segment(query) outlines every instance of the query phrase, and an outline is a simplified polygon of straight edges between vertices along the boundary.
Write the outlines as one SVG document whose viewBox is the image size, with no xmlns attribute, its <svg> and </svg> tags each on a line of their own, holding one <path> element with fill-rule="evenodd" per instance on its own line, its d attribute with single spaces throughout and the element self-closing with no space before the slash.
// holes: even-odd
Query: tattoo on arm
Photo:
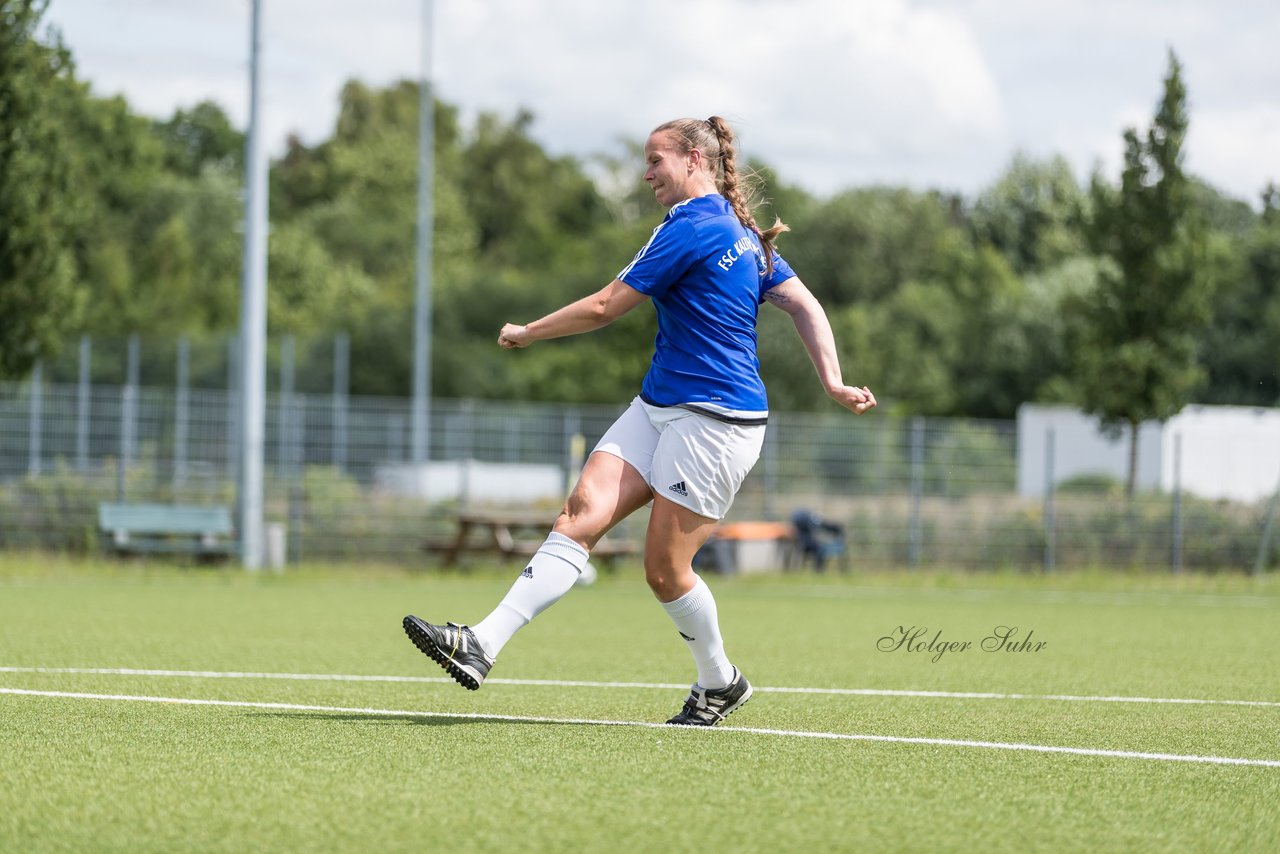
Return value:
<svg viewBox="0 0 1280 854">
<path fill-rule="evenodd" d="M 766 291 L 765 298 L 772 303 L 780 306 L 794 301 L 789 296 L 784 293 L 780 292 L 776 289 Z"/>
</svg>

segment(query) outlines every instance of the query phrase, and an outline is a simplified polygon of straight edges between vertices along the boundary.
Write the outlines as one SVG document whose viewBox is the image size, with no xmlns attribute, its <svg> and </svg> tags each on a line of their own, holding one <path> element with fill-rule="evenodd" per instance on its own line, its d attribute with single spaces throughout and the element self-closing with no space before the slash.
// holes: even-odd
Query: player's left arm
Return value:
<svg viewBox="0 0 1280 854">
<path fill-rule="evenodd" d="M 607 325 L 647 300 L 647 296 L 616 278 L 599 291 L 581 299 L 526 325 L 506 323 L 500 332 L 497 344 L 508 349 L 525 347 L 535 341 L 561 337 L 592 331 Z"/>
<path fill-rule="evenodd" d="M 825 310 L 799 278 L 794 276 L 765 291 L 764 297 L 766 301 L 790 315 L 828 396 L 855 414 L 862 414 L 876 406 L 876 400 L 869 388 L 846 385 L 843 379 L 833 332 Z"/>
</svg>

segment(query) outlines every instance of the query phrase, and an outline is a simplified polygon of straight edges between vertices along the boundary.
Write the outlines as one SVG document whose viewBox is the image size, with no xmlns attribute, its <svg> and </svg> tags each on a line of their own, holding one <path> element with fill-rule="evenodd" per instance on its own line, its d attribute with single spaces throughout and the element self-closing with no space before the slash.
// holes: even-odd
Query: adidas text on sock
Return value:
<svg viewBox="0 0 1280 854">
<path fill-rule="evenodd" d="M 499 605 L 483 620 L 471 627 L 486 653 L 494 657 L 518 630 L 565 595 L 573 586 L 589 556 L 588 552 L 573 540 L 553 531 L 525 566 Z"/>
</svg>

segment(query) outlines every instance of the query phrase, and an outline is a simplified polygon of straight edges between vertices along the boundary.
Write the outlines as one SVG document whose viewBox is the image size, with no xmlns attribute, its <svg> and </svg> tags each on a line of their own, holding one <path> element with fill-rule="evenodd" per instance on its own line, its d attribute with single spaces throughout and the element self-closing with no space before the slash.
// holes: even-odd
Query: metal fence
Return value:
<svg viewBox="0 0 1280 854">
<path fill-rule="evenodd" d="M 762 457 L 743 487 L 729 518 L 786 520 L 803 508 L 843 526 L 847 545 L 844 568 L 945 567 L 1052 569 L 1060 567 L 1105 566 L 1260 570 L 1278 563 L 1269 527 L 1273 503 L 1237 504 L 1204 501 L 1179 493 L 1150 493 L 1128 501 L 1109 483 L 1061 484 L 1038 500 L 1017 496 L 1016 421 L 853 416 L 835 409 L 822 413 L 773 413 Z M 96 551 L 96 507 L 107 500 L 232 504 L 236 495 L 236 396 L 225 389 L 45 382 L 39 370 L 27 383 L 0 384 L 0 547 Z M 424 541 L 446 535 L 458 505 L 509 501 L 514 494 L 410 489 L 390 474 L 410 472 L 410 401 L 334 394 L 301 394 L 285 388 L 268 397 L 265 457 L 267 521 L 286 526 L 290 560 L 377 559 L 428 565 L 435 559 L 422 548 Z M 426 485 L 472 463 L 509 472 L 508 486 L 533 473 L 559 472 L 558 487 L 521 501 L 555 507 L 588 450 L 625 406 L 574 406 L 510 401 L 434 400 L 431 408 L 429 468 L 417 474 Z"/>
</svg>

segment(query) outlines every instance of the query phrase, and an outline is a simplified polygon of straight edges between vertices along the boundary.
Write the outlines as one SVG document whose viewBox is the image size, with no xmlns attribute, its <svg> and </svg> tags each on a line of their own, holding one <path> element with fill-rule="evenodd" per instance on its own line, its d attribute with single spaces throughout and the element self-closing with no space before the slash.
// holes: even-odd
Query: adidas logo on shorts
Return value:
<svg viewBox="0 0 1280 854">
<path fill-rule="evenodd" d="M 533 569 L 531 564 L 522 571 L 521 576 L 527 578 L 533 578 Z"/>
<path fill-rule="evenodd" d="M 680 482 L 673 484 L 668 487 L 669 490 L 683 497 L 688 497 L 688 492 L 684 481 L 680 481 Z"/>
</svg>

